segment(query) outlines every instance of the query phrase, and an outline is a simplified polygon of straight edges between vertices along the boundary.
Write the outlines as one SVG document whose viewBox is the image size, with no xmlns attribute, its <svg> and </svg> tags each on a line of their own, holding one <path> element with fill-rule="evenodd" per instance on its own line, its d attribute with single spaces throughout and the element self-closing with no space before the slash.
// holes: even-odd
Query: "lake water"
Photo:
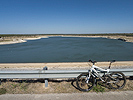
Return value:
<svg viewBox="0 0 133 100">
<path fill-rule="evenodd" d="M 45 38 L 37 40 L 31 40 L 27 42 L 23 43 L 14 44 L 4 45 L 0 45 L 0 63 L 31 63 L 50 62 L 85 62 L 89 60 L 90 59 L 98 61 L 106 61 L 114 59 L 118 61 L 133 61 L 133 43 L 129 43 L 118 40 L 102 38 L 94 38 L 76 37 L 48 37 L 50 38 Z"/>
</svg>

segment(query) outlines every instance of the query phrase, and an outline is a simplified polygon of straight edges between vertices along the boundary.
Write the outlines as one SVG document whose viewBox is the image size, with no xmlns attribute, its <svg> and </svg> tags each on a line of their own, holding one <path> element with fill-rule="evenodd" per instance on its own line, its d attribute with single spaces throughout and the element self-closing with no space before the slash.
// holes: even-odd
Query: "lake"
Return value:
<svg viewBox="0 0 133 100">
<path fill-rule="evenodd" d="M 36 40 L 30 40 L 24 43 L 11 44 L 5 45 L 0 45 L 0 63 L 34 63 L 53 62 L 85 62 L 89 60 L 90 59 L 98 61 L 106 61 L 116 59 L 114 60 L 121 61 L 133 61 L 133 43 L 124 42 L 119 40 L 102 38 L 96 38 L 78 37 L 51 37 L 47 38 L 44 38 Z"/>
</svg>

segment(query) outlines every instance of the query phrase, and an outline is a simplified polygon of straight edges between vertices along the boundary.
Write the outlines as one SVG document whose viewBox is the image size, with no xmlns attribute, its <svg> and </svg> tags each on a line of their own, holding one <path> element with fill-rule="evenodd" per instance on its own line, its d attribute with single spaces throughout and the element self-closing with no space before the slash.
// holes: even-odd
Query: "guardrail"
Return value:
<svg viewBox="0 0 133 100">
<path fill-rule="evenodd" d="M 52 78 L 58 78 L 56 79 L 63 78 L 75 78 L 81 74 L 82 73 L 88 72 L 88 70 L 47 70 L 47 67 L 46 67 L 44 68 L 42 69 L 44 70 L 0 70 L 0 79 L 45 79 L 45 87 L 49 86 L 48 85 L 48 79 L 50 78 L 54 79 Z M 133 69 L 110 69 L 110 72 L 122 72 L 126 75 L 124 76 L 133 76 Z M 101 74 L 104 74 L 102 73 L 98 72 Z"/>
</svg>

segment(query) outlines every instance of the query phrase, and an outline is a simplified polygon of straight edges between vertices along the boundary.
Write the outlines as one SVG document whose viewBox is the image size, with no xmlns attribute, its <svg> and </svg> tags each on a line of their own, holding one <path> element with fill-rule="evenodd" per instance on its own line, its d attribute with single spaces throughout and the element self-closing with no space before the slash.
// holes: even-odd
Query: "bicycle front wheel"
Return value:
<svg viewBox="0 0 133 100">
<path fill-rule="evenodd" d="M 110 82 L 109 86 L 113 89 L 121 89 L 125 86 L 126 82 L 126 78 L 124 74 L 120 72 L 113 72 L 111 75 Z"/>
<path fill-rule="evenodd" d="M 82 73 L 82 74 L 78 76 L 76 81 L 77 87 L 78 87 L 80 91 L 84 91 L 85 92 L 90 91 L 93 87 L 95 83 L 95 78 L 91 75 L 89 79 L 88 80 L 89 74 L 87 73 Z"/>
</svg>

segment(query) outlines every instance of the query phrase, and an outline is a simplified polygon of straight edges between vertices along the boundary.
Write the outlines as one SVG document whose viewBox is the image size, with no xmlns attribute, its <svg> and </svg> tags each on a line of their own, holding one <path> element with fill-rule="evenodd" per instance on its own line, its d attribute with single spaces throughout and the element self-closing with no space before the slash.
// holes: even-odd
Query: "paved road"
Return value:
<svg viewBox="0 0 133 100">
<path fill-rule="evenodd" d="M 133 91 L 124 91 L 120 92 L 112 92 L 96 93 L 69 93 L 53 94 L 10 94 L 0 95 L 0 100 L 133 100 Z"/>
</svg>

